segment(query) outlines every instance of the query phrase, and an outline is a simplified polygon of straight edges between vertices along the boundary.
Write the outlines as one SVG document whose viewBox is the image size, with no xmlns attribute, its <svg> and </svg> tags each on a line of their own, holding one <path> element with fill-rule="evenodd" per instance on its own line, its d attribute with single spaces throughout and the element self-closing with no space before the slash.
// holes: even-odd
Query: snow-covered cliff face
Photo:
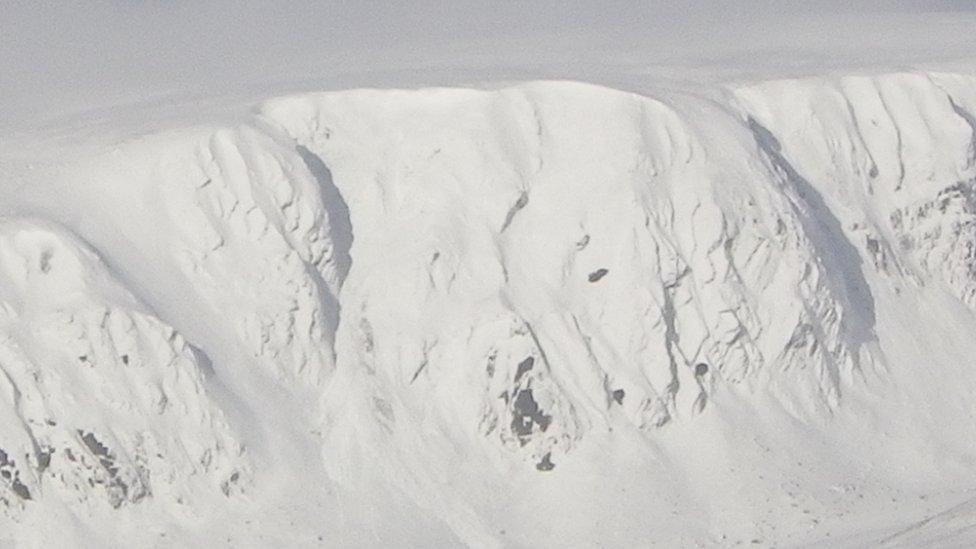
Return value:
<svg viewBox="0 0 976 549">
<path fill-rule="evenodd" d="M 389 494 L 424 520 L 444 523 L 466 544 L 537 543 L 551 536 L 649 535 L 648 517 L 683 509 L 670 541 L 718 541 L 722 527 L 785 540 L 807 527 L 776 494 L 807 491 L 819 505 L 856 505 L 856 492 L 839 504 L 809 487 L 825 479 L 883 483 L 887 469 L 866 465 L 876 452 L 898 449 L 915 465 L 945 446 L 955 474 L 971 474 L 970 450 L 958 441 L 973 428 L 911 440 L 943 411 L 905 410 L 906 401 L 941 406 L 931 395 L 965 395 L 976 380 L 956 364 L 973 346 L 932 332 L 972 328 L 976 291 L 976 79 L 965 76 L 899 74 L 759 83 L 644 96 L 572 82 L 537 82 L 496 90 L 347 91 L 272 99 L 239 128 L 184 130 L 134 139 L 58 175 L 61 202 L 30 205 L 30 211 L 65 224 L 9 220 L 0 228 L 1 386 L 5 384 L 0 462 L 0 509 L 13 528 L 35 509 L 62 501 L 73 514 L 100 499 L 119 509 L 166 497 L 196 508 L 193 494 L 211 491 L 255 511 L 296 495 L 394 508 L 376 494 Z M 799 460 L 769 455 L 808 440 L 817 475 Z M 755 510 L 729 516 L 722 495 L 753 501 Z M 956 305 L 906 314 L 919 302 L 951 295 Z M 898 442 L 862 440 L 888 421 Z M 974 410 L 949 398 L 946 410 L 972 424 Z M 922 384 L 912 351 L 932 347 Z M 776 534 L 761 517 L 765 504 L 787 526 Z M 516 518 L 539 505 L 551 511 L 532 525 Z M 417 543 L 451 539 L 413 525 Z M 590 499 L 567 505 L 564 490 L 589 490 Z M 862 455 L 845 454 L 862 442 Z"/>
<path fill-rule="evenodd" d="M 110 506 L 118 510 L 150 498 L 190 504 L 197 493 L 222 492 L 227 496 L 245 491 L 250 475 L 245 449 L 205 390 L 204 379 L 209 368 L 206 356 L 143 306 L 117 281 L 96 254 L 76 239 L 44 222 L 4 221 L 0 224 L 0 409 L 0 512 L 6 521 L 14 521 L 31 505 L 50 505 L 54 512 L 56 500 L 71 505 Z"/>
<path fill-rule="evenodd" d="M 607 429 L 622 420 L 643 431 L 704 410 L 715 379 L 736 383 L 787 377 L 794 390 L 782 396 L 793 405 L 827 408 L 836 404 L 842 379 L 871 364 L 874 316 L 871 294 L 860 272 L 860 256 L 815 190 L 793 170 L 768 131 L 729 108 L 684 97 L 669 105 L 657 100 L 580 84 L 541 83 L 495 92 L 443 90 L 426 93 L 331 94 L 271 101 L 262 112 L 330 167 L 349 208 L 354 229 L 353 264 L 343 297 L 339 375 L 357 377 L 350 384 L 370 391 L 375 416 L 395 431 L 395 421 L 417 421 L 432 415 L 468 426 L 466 435 L 481 434 L 546 469 L 591 429 Z"/>
<path fill-rule="evenodd" d="M 793 159 L 797 167 L 834 198 L 833 209 L 846 220 L 853 239 L 865 248 L 875 268 L 901 282 L 906 278 L 922 283 L 931 278 L 946 283 L 955 295 L 972 307 L 974 287 L 972 250 L 975 243 L 972 225 L 974 177 L 976 170 L 976 101 L 972 78 L 949 75 L 902 74 L 879 77 L 846 77 L 833 82 L 780 82 L 739 90 L 738 95 L 749 111 L 782 138 L 784 154 Z"/>
<path fill-rule="evenodd" d="M 126 226 L 123 232 L 136 252 L 144 254 L 152 270 L 165 270 L 167 277 L 179 279 L 179 291 L 190 293 L 199 312 L 219 313 L 220 319 L 208 327 L 259 363 L 278 382 L 317 385 L 332 371 L 332 343 L 340 312 L 336 297 L 342 276 L 348 268 L 347 229 L 333 229 L 322 198 L 329 183 L 315 179 L 293 144 L 246 124 L 234 129 L 200 129 L 136 141 L 95 163 L 85 178 L 111 180 L 82 199 L 103 202 L 100 206 L 116 224 L 126 223 L 134 214 L 145 221 L 139 226 Z M 112 230 L 91 220 L 94 230 Z M 153 261 L 154 256 L 166 257 L 166 261 Z"/>
</svg>

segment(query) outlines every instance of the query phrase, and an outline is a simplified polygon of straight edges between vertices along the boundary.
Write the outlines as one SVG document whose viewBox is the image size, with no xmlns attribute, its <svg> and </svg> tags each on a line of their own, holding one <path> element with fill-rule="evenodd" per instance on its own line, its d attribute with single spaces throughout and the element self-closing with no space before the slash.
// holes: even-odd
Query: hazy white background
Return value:
<svg viewBox="0 0 976 549">
<path fill-rule="evenodd" d="M 711 75 L 734 63 L 737 70 L 802 72 L 810 67 L 912 63 L 916 59 L 954 61 L 976 50 L 976 0 L 895 1 L 777 0 L 730 1 L 542 0 L 531 1 L 485 0 L 391 2 L 371 0 L 295 1 L 72 1 L 0 0 L 0 125 L 24 125 L 67 112 L 140 101 L 167 95 L 261 94 L 302 89 L 452 83 L 472 81 L 561 77 L 602 81 L 649 70 L 667 73 L 668 67 L 697 68 Z"/>
</svg>

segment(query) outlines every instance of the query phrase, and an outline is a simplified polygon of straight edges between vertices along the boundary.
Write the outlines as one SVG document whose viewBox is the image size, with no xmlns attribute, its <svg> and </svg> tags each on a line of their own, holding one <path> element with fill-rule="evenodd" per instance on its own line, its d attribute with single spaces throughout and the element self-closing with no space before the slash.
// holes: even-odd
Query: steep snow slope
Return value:
<svg viewBox="0 0 976 549">
<path fill-rule="evenodd" d="M 271 102 L 264 114 L 285 124 L 298 141 L 328 160 L 350 206 L 356 241 L 343 318 L 342 375 L 368 374 L 358 387 L 376 385 L 379 415 L 435 415 L 461 418 L 546 469 L 591 429 L 606 429 L 621 419 L 644 431 L 703 409 L 716 374 L 733 384 L 768 375 L 767 362 L 786 371 L 795 390 L 782 394 L 790 405 L 827 408 L 835 403 L 842 378 L 871 363 L 869 320 L 856 317 L 874 314 L 859 300 L 871 299 L 863 281 L 846 280 L 828 262 L 840 236 L 808 226 L 809 207 L 791 186 L 756 158 L 754 136 L 727 112 L 712 107 L 706 115 L 711 131 L 696 128 L 683 113 L 654 100 L 577 84 L 537 84 L 498 93 L 439 91 L 425 97 L 384 97 L 377 115 L 375 97 L 325 97 Z M 374 126 L 357 122 L 368 117 L 381 118 Z M 398 245 L 405 233 L 412 236 L 408 246 Z M 724 151 L 724 158 L 711 158 L 710 151 Z M 401 387 L 417 387 L 401 397 Z"/>
<path fill-rule="evenodd" d="M 239 494 L 249 482 L 249 464 L 243 447 L 206 391 L 203 378 L 209 367 L 206 357 L 137 301 L 112 275 L 88 247 L 45 222 L 6 221 L 0 225 L 0 281 L 0 325 L 2 329 L 0 372 L 3 399 L 0 467 L 3 489 L 0 508 L 5 521 L 19 522 L 30 507 L 42 502 L 53 521 L 64 520 L 65 511 L 57 503 L 83 508 L 106 517 L 147 499 L 183 504 L 194 497 Z"/>
<path fill-rule="evenodd" d="M 963 302 L 973 306 L 971 203 L 976 169 L 976 122 L 973 117 L 972 79 L 953 76 L 932 76 L 908 74 L 882 78 L 848 77 L 828 86 L 773 84 L 740 91 L 739 95 L 761 121 L 783 136 L 783 153 L 793 159 L 797 168 L 828 191 L 838 201 L 833 205 L 866 247 L 874 266 L 886 274 L 942 279 Z"/>
<path fill-rule="evenodd" d="M 903 529 L 966 500 L 975 463 L 972 355 L 976 179 L 976 78 L 956 75 L 895 74 L 765 82 L 638 95 L 574 82 L 535 82 L 497 90 L 352 91 L 274 98 L 238 127 L 179 130 L 122 141 L 64 167 L 12 172 L 37 183 L 10 194 L 10 215 L 30 214 L 64 224 L 10 220 L 3 230 L 4 370 L 10 380 L 11 433 L 4 432 L 6 521 L 14 533 L 67 516 L 88 517 L 98 493 L 118 508 L 91 520 L 92 532 L 117 529 L 102 522 L 116 518 L 140 541 L 139 525 L 172 520 L 161 532 L 200 544 L 230 536 L 299 543 L 530 545 L 719 544 L 858 544 L 905 539 Z M 166 498 L 199 515 L 188 528 Z M 223 513 L 206 503 L 216 496 L 232 507 Z M 148 458 L 144 440 L 167 450 Z M 78 470 L 66 456 L 88 451 Z M 22 404 L 50 399 L 50 412 Z"/>
</svg>

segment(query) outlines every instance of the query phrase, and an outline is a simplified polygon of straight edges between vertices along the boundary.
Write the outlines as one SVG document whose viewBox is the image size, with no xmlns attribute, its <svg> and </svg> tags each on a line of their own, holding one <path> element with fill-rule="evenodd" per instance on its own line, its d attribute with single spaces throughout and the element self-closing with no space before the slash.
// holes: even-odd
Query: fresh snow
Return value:
<svg viewBox="0 0 976 549">
<path fill-rule="evenodd" d="M 961 55 L 966 40 L 941 36 L 942 54 L 929 53 L 913 41 L 872 55 L 902 61 L 921 51 L 925 61 L 904 68 L 845 60 L 784 68 L 783 62 L 660 66 L 620 58 L 571 80 L 514 64 L 505 76 L 432 88 L 451 67 L 419 68 L 396 87 L 297 92 L 292 63 L 281 60 L 285 76 L 241 92 L 236 81 L 191 97 L 141 95 L 134 104 L 62 103 L 37 124 L 9 109 L 0 137 L 0 546 L 761 546 L 765 547 L 964 546 L 976 545 L 976 369 L 976 64 Z M 485 68 L 462 50 L 453 80 Z M 962 13 L 940 16 L 930 30 L 974 19 Z"/>
</svg>

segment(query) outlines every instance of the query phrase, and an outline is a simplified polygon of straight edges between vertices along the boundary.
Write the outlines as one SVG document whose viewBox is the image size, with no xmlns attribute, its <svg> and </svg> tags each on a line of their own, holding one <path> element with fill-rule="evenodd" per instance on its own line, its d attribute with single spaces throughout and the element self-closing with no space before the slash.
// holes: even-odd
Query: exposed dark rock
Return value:
<svg viewBox="0 0 976 549">
<path fill-rule="evenodd" d="M 612 392 L 612 397 L 618 404 L 622 404 L 623 400 L 625 396 L 625 391 L 622 389 L 617 389 Z"/>
<path fill-rule="evenodd" d="M 538 425 L 539 429 L 544 432 L 546 431 L 551 422 L 551 416 L 544 414 L 534 398 L 532 389 L 525 389 L 517 392 L 513 403 L 511 428 L 518 438 L 522 445 L 526 444 L 531 436 L 534 425 Z"/>
<path fill-rule="evenodd" d="M 523 375 L 528 372 L 531 371 L 534 365 L 534 357 L 530 356 L 519 363 L 514 380 L 514 384 L 518 384 Z"/>
<path fill-rule="evenodd" d="M 54 448 L 42 448 L 37 455 L 38 467 L 39 472 L 44 472 L 50 465 L 51 459 L 54 452 Z"/>
<path fill-rule="evenodd" d="M 78 431 L 85 445 L 89 450 L 98 460 L 104 469 L 108 472 L 110 477 L 115 478 L 119 470 L 115 463 L 114 457 L 110 454 L 109 449 L 98 440 L 93 433 L 85 433 Z M 127 492 L 127 487 L 120 482 L 122 491 Z"/>
<path fill-rule="evenodd" d="M 109 457 L 109 453 L 108 448 L 99 442 L 93 433 L 86 433 L 79 430 L 78 433 L 85 445 L 92 453 L 98 457 Z"/>
<path fill-rule="evenodd" d="M 19 480 L 19 473 L 15 466 L 14 460 L 10 459 L 8 454 L 4 451 L 0 449 L 0 478 L 10 482 L 10 487 L 17 496 L 24 500 L 32 500 L 29 489 Z"/>
<path fill-rule="evenodd" d="M 540 462 L 536 464 L 536 469 L 543 472 L 550 471 L 556 466 L 551 460 L 551 452 L 544 455 Z"/>
<path fill-rule="evenodd" d="M 225 496 L 229 497 L 231 495 L 232 489 L 240 479 L 240 473 L 236 471 L 231 474 L 229 478 L 221 483 L 221 490 Z"/>
<path fill-rule="evenodd" d="M 600 280 L 609 272 L 607 268 L 601 268 L 593 272 L 588 275 L 588 281 L 592 283 L 598 282 Z"/>
<path fill-rule="evenodd" d="M 32 499 L 31 494 L 29 490 L 19 479 L 15 478 L 12 482 L 11 488 L 16 495 L 22 499 L 28 501 Z"/>
</svg>

